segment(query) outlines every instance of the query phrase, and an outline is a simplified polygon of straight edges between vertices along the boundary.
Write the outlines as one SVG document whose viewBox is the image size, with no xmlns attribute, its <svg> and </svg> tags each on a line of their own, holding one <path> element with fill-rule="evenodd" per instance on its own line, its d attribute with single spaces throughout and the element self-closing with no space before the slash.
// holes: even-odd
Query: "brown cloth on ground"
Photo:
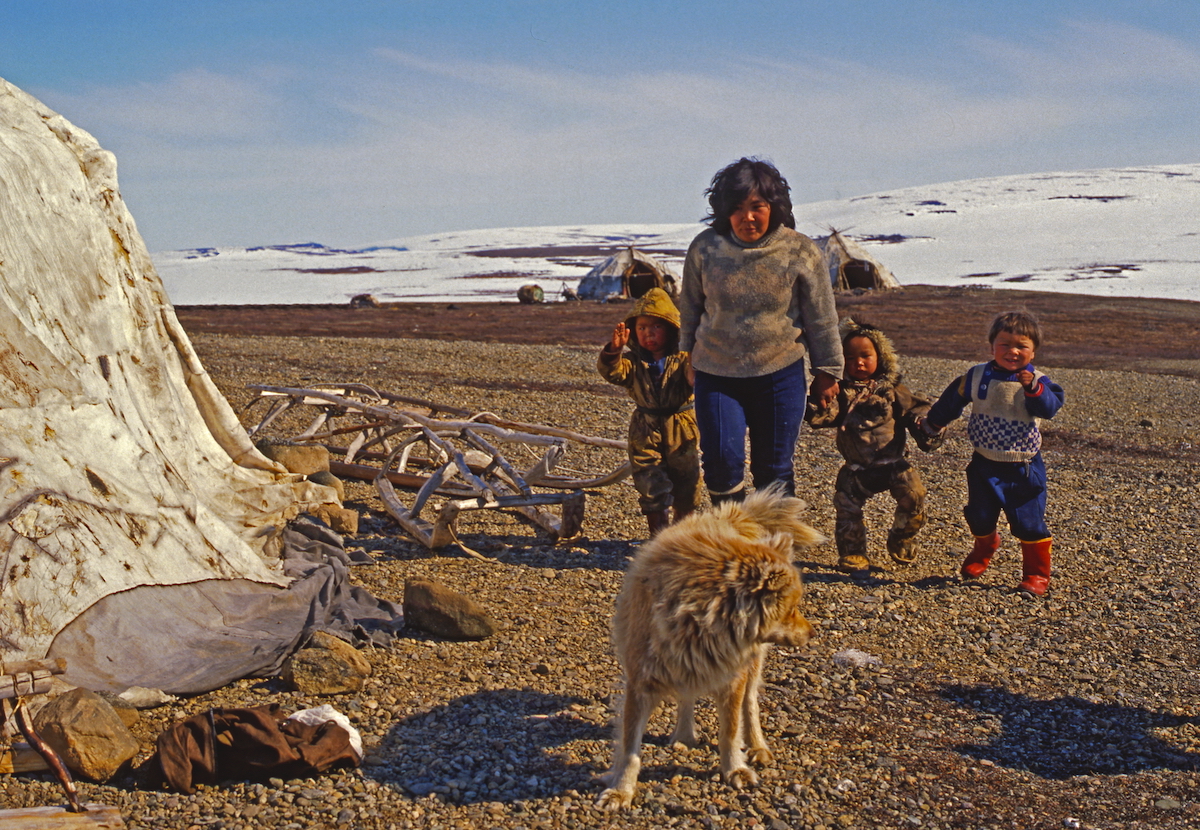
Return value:
<svg viewBox="0 0 1200 830">
<path fill-rule="evenodd" d="M 150 760 L 152 779 L 156 785 L 190 794 L 196 784 L 240 779 L 263 780 L 273 777 L 286 779 L 306 777 L 340 767 L 357 767 L 360 760 L 351 745 L 348 731 L 331 720 L 316 726 L 288 720 L 277 703 L 265 707 L 214 709 L 179 722 L 159 735 L 156 752 Z"/>
</svg>

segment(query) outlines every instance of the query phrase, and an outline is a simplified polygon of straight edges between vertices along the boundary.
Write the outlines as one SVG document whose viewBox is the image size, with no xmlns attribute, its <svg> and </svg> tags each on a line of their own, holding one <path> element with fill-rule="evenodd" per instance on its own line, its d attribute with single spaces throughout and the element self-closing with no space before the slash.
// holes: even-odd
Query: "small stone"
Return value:
<svg viewBox="0 0 1200 830">
<path fill-rule="evenodd" d="M 334 504 L 321 504 L 309 509 L 309 514 L 320 520 L 336 533 L 352 535 L 358 533 L 359 521 L 359 515 L 357 511 Z"/>
<path fill-rule="evenodd" d="M 344 502 L 345 498 L 345 486 L 341 479 L 328 470 L 320 470 L 307 476 L 308 480 L 321 485 L 331 487 L 336 491 L 339 502 Z"/>
</svg>

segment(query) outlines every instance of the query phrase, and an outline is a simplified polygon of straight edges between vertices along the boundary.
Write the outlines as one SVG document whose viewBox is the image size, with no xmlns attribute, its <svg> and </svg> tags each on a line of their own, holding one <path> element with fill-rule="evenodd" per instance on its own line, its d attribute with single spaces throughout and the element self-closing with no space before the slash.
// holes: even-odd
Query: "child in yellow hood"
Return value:
<svg viewBox="0 0 1200 830">
<path fill-rule="evenodd" d="M 646 517 L 651 535 L 670 523 L 669 508 L 673 508 L 675 522 L 697 508 L 700 491 L 699 434 L 696 422 L 688 353 L 678 350 L 680 315 L 670 296 L 662 288 L 652 288 L 639 298 L 627 320 L 618 323 L 598 359 L 598 370 L 607 381 L 625 387 L 636 406 L 629 425 L 628 450 L 641 510 Z"/>
</svg>

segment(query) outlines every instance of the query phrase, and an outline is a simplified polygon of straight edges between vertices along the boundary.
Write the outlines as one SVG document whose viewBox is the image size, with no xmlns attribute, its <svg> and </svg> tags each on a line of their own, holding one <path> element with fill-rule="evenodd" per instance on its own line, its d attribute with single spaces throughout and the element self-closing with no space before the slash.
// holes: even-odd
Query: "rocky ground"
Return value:
<svg viewBox="0 0 1200 830">
<path fill-rule="evenodd" d="M 1067 406 L 1045 431 L 1056 570 L 1048 597 L 1037 602 L 1015 593 L 1020 555 L 1011 537 L 981 582 L 965 585 L 955 577 L 969 537 L 961 519 L 968 446 L 959 425 L 940 452 L 915 458 L 931 493 L 923 556 L 910 568 L 893 567 L 882 550 L 890 505 L 878 496 L 867 511 L 878 567 L 861 580 L 837 573 L 832 543 L 813 549 L 799 563 L 808 587 L 806 612 L 818 633 L 805 651 L 775 650 L 767 665 L 763 726 L 777 756 L 756 790 L 732 792 L 717 777 L 713 711 L 702 705 L 697 713 L 708 744 L 690 751 L 668 747 L 669 706 L 652 720 L 636 805 L 620 819 L 593 809 L 598 773 L 607 768 L 619 672 L 608 639 L 608 620 L 626 562 L 646 534 L 628 481 L 590 494 L 583 537 L 554 545 L 524 519 L 486 511 L 462 515 L 459 538 L 486 561 L 450 549 L 433 554 L 399 534 L 368 485 L 350 484 L 347 503 L 363 512 L 361 532 L 345 542 L 370 554 L 376 564 L 355 569 L 356 580 L 378 595 L 398 600 L 409 577 L 432 578 L 474 598 L 504 624 L 501 633 L 485 642 L 445 642 L 411 631 L 390 648 L 367 653 L 375 672 L 362 693 L 318 700 L 287 691 L 277 680 L 249 680 L 145 713 L 136 731 L 148 756 L 155 736 L 170 723 L 212 707 L 279 703 L 291 710 L 329 702 L 355 720 L 370 748 L 363 768 L 302 781 L 226 782 L 186 796 L 147 789 L 138 768 L 104 785 L 83 784 L 85 799 L 119 806 L 129 828 L 547 828 L 556 827 L 981 828 L 1188 828 L 1200 826 L 1200 685 L 1196 654 L 1200 506 L 1200 379 L 1089 366 L 1085 352 L 1042 367 L 1067 389 Z M 385 390 L 598 435 L 622 438 L 629 402 L 595 375 L 593 347 L 433 340 L 207 334 L 192 328 L 202 359 L 236 408 L 250 399 L 245 384 L 362 380 Z M 833 533 L 832 484 L 839 462 L 829 435 L 804 431 L 797 454 L 798 483 L 818 530 Z M 8 806 L 62 803 L 55 785 L 43 776 L 2 776 L 0 798 Z M 914 355 L 910 348 L 904 363 L 911 386 L 935 393 L 969 363 Z M 582 470 L 620 462 L 596 454 L 566 461 Z M 871 656 L 866 666 L 843 665 L 835 657 L 850 648 Z"/>
</svg>

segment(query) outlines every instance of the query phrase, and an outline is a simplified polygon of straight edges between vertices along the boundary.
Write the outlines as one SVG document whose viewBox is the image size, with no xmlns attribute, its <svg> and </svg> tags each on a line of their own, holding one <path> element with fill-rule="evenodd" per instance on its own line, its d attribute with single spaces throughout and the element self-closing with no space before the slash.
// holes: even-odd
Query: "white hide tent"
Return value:
<svg viewBox="0 0 1200 830">
<path fill-rule="evenodd" d="M 835 291 L 874 290 L 901 289 L 901 285 L 887 268 L 870 255 L 854 240 L 831 228 L 830 236 L 818 241 L 824 253 L 832 285 Z"/>
<path fill-rule="evenodd" d="M 626 299 L 639 297 L 652 287 L 662 288 L 673 298 L 677 297 L 680 283 L 679 279 L 665 263 L 653 256 L 630 246 L 609 257 L 593 268 L 581 279 L 577 291 L 580 300 L 603 300 L 614 297 Z"/>
<path fill-rule="evenodd" d="M 177 319 L 117 187 L 115 159 L 89 135 L 0 78 L 0 565 L 0 661 L 65 656 L 71 683 L 119 691 L 134 684 L 184 692 L 214 688 L 244 674 L 268 673 L 302 637 L 314 595 L 329 590 L 329 581 L 296 591 L 298 571 L 286 572 L 280 558 L 287 522 L 307 507 L 335 500 L 334 491 L 290 474 L 260 454 L 206 373 Z"/>
</svg>

